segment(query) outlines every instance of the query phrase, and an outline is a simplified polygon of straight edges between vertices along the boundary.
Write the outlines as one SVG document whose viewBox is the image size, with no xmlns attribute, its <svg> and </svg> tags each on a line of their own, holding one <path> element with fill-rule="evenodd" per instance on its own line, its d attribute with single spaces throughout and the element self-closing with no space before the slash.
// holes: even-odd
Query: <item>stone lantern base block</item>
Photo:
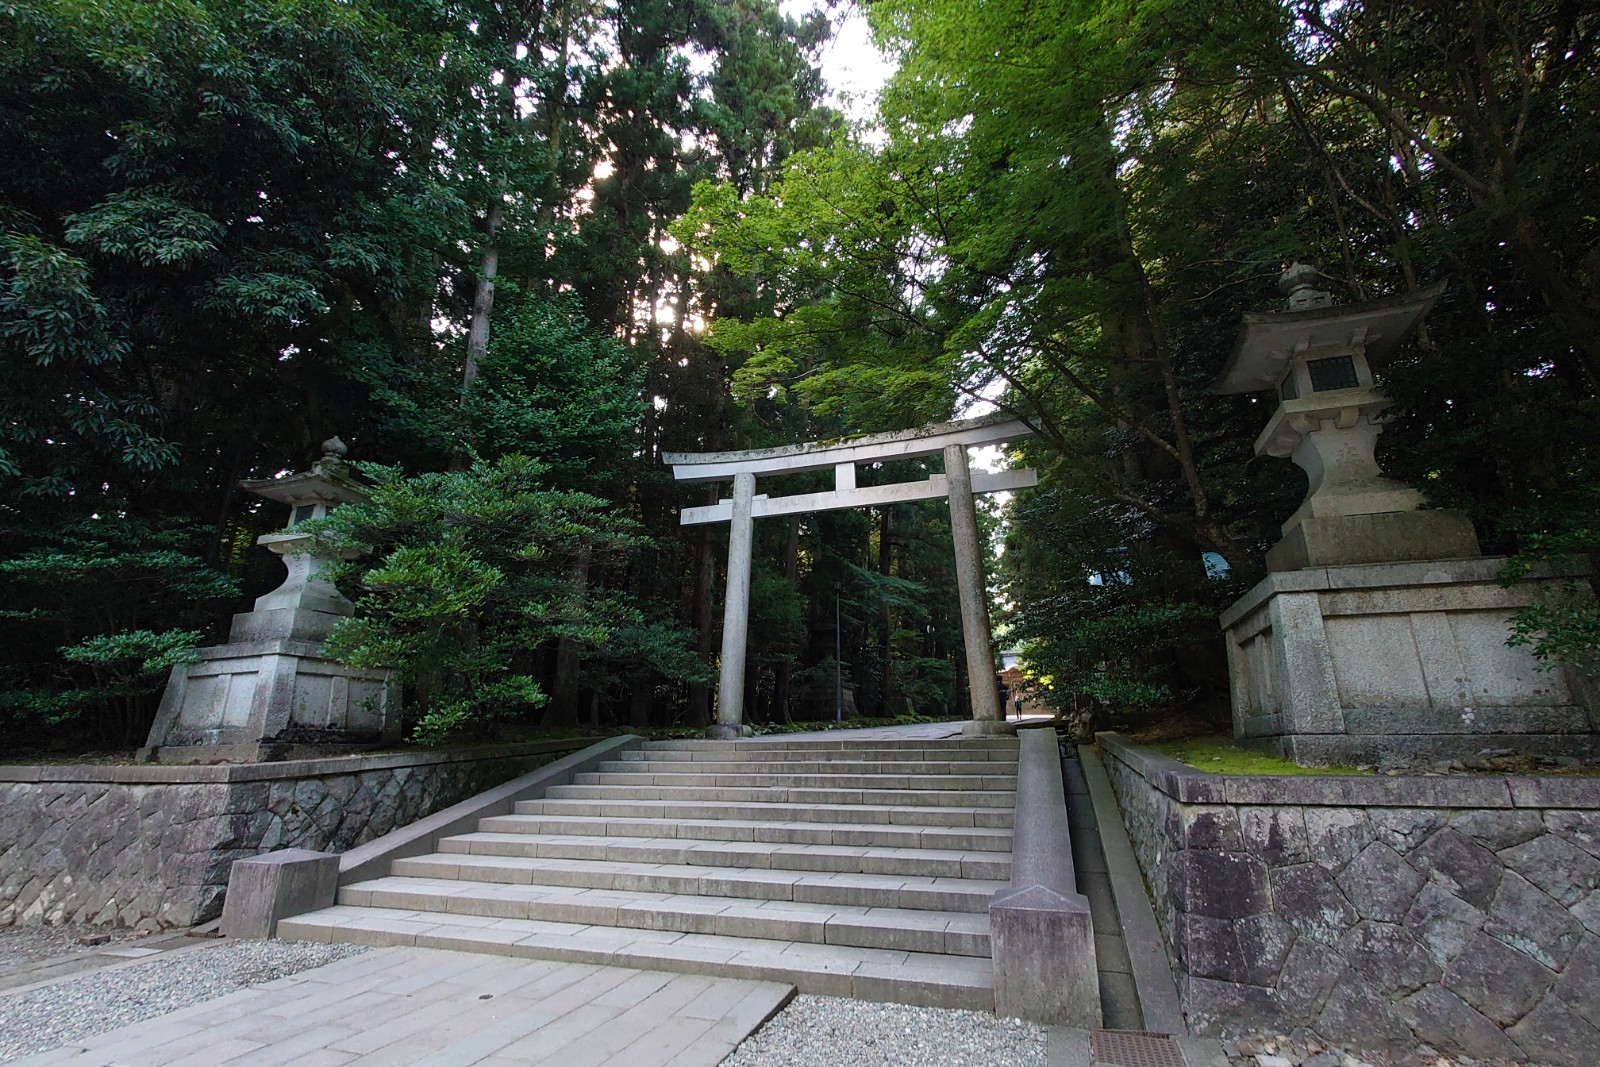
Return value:
<svg viewBox="0 0 1600 1067">
<path fill-rule="evenodd" d="M 230 643 L 247 643 L 279 640 L 284 641 L 321 643 L 327 638 L 338 623 L 344 620 L 347 615 L 298 607 L 262 609 L 233 615 L 229 638 Z"/>
<path fill-rule="evenodd" d="M 308 746 L 327 751 L 395 742 L 400 735 L 399 687 L 388 671 L 347 667 L 322 656 L 320 643 L 286 640 L 231 643 L 200 650 L 200 662 L 174 667 L 142 757 L 163 762 L 225 762 L 270 759 L 277 750 L 296 749 L 295 756 L 308 755 Z"/>
<path fill-rule="evenodd" d="M 1493 754 L 1600 756 L 1600 709 L 1593 686 L 1563 667 L 1545 671 L 1528 649 L 1506 645 L 1511 615 L 1567 576 L 1554 574 L 1507 588 L 1497 581 L 1505 559 L 1481 558 L 1303 569 L 1270 574 L 1222 615 L 1230 668 L 1235 736 L 1309 764 L 1416 765 L 1455 759 L 1474 761 Z"/>
<path fill-rule="evenodd" d="M 1307 517 L 1287 528 L 1282 539 L 1267 552 L 1266 561 L 1270 572 L 1290 572 L 1319 567 L 1342 567 L 1380 563 L 1466 559 L 1480 555 L 1477 537 L 1469 517 L 1454 510 L 1431 510 Z"/>
</svg>

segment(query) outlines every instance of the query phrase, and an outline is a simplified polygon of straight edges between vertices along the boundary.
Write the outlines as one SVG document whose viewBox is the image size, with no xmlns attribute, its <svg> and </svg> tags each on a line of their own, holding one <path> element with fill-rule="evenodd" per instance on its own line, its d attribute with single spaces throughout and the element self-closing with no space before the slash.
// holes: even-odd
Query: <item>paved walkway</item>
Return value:
<svg viewBox="0 0 1600 1067">
<path fill-rule="evenodd" d="M 613 1063 L 630 1067 L 712 1067 L 789 1000 L 793 988 L 780 984 L 410 948 L 385 948 L 264 984 L 18 1061 L 12 1067 L 70 1064 L 76 1067 L 334 1067 L 338 1065 L 415 1065 L 419 1067 L 521 1067 L 559 1063 L 561 1067 L 593 1067 Z"/>
</svg>

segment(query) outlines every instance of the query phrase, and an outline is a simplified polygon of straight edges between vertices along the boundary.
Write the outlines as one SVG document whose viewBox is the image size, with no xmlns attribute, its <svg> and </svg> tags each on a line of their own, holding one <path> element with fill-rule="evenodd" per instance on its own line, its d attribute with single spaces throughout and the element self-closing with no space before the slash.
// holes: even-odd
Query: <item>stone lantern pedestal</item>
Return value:
<svg viewBox="0 0 1600 1067">
<path fill-rule="evenodd" d="M 1290 458 L 1309 475 L 1309 495 L 1282 527 L 1283 537 L 1267 554 L 1268 575 L 1221 616 L 1228 651 L 1235 736 L 1308 764 L 1421 764 L 1505 754 L 1600 755 L 1600 710 L 1589 687 L 1565 667 L 1546 670 L 1525 648 L 1506 646 L 1511 615 L 1540 595 L 1542 582 L 1561 580 L 1555 573 L 1508 588 L 1497 580 L 1506 560 L 1482 557 L 1470 519 L 1455 510 L 1420 510 L 1421 494 L 1382 475 L 1373 453 L 1389 402 L 1375 386 L 1372 369 L 1404 340 L 1443 292 L 1442 284 L 1417 293 L 1341 306 L 1311 287 L 1317 272 L 1298 264 L 1283 276 L 1290 311 L 1245 316 L 1241 337 L 1213 390 L 1219 394 L 1274 391 L 1280 401 L 1255 445 L 1256 454 Z"/>
<path fill-rule="evenodd" d="M 336 624 L 355 610 L 324 575 L 332 561 L 312 551 L 312 536 L 295 529 L 301 523 L 325 515 L 332 507 L 367 499 L 362 487 L 349 477 L 341 457 L 345 447 L 335 438 L 323 444 L 327 454 L 309 472 L 240 483 L 247 491 L 291 506 L 286 529 L 261 536 L 257 542 L 281 557 L 289 574 L 281 586 L 256 600 L 252 611 L 234 615 L 227 644 L 200 649 L 200 663 L 175 666 L 140 760 L 168 763 L 252 762 L 312 757 L 368 748 L 400 739 L 399 688 L 387 671 L 347 667 L 324 656 L 322 645 Z"/>
</svg>

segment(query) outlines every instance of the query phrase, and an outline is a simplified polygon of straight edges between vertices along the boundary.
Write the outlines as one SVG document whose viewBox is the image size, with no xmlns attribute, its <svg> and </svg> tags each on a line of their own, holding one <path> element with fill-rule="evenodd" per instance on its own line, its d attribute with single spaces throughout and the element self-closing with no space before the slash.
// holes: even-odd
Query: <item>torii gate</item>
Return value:
<svg viewBox="0 0 1600 1067">
<path fill-rule="evenodd" d="M 973 718 L 963 730 L 970 734 L 1003 733 L 1007 729 L 997 696 L 987 597 L 973 494 L 1035 487 L 1038 473 L 1030 469 L 994 473 L 970 470 L 967 447 L 999 444 L 1031 435 L 1033 430 L 1020 420 L 995 416 L 928 425 L 917 429 L 763 449 L 715 453 L 667 453 L 663 457 L 679 482 L 733 481 L 733 497 L 708 506 L 686 508 L 680 513 L 683 526 L 730 521 L 729 551 L 716 723 L 708 730 L 712 737 L 738 737 L 748 732 L 742 722 L 754 518 L 948 497 Z M 918 481 L 858 488 L 856 464 L 919 457 L 943 452 L 946 473 Z M 835 471 L 834 491 L 776 497 L 755 494 L 756 477 L 831 468 Z"/>
</svg>

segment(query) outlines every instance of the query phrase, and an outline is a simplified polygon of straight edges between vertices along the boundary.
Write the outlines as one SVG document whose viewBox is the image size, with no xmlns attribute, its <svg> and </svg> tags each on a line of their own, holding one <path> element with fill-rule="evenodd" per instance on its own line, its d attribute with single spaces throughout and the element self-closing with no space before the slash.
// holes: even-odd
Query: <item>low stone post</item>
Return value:
<svg viewBox="0 0 1600 1067">
<path fill-rule="evenodd" d="M 339 855 L 301 849 L 287 849 L 236 861 L 231 867 L 220 931 L 226 936 L 245 939 L 267 939 L 273 937 L 279 920 L 331 907 L 335 902 L 339 879 Z"/>
<path fill-rule="evenodd" d="M 994 895 L 989 906 L 996 1014 L 1043 1024 L 1095 1029 L 1102 1021 L 1093 928 L 1088 899 L 1077 890 L 1057 735 L 1050 729 L 1020 730 L 1011 884 Z"/>
</svg>

